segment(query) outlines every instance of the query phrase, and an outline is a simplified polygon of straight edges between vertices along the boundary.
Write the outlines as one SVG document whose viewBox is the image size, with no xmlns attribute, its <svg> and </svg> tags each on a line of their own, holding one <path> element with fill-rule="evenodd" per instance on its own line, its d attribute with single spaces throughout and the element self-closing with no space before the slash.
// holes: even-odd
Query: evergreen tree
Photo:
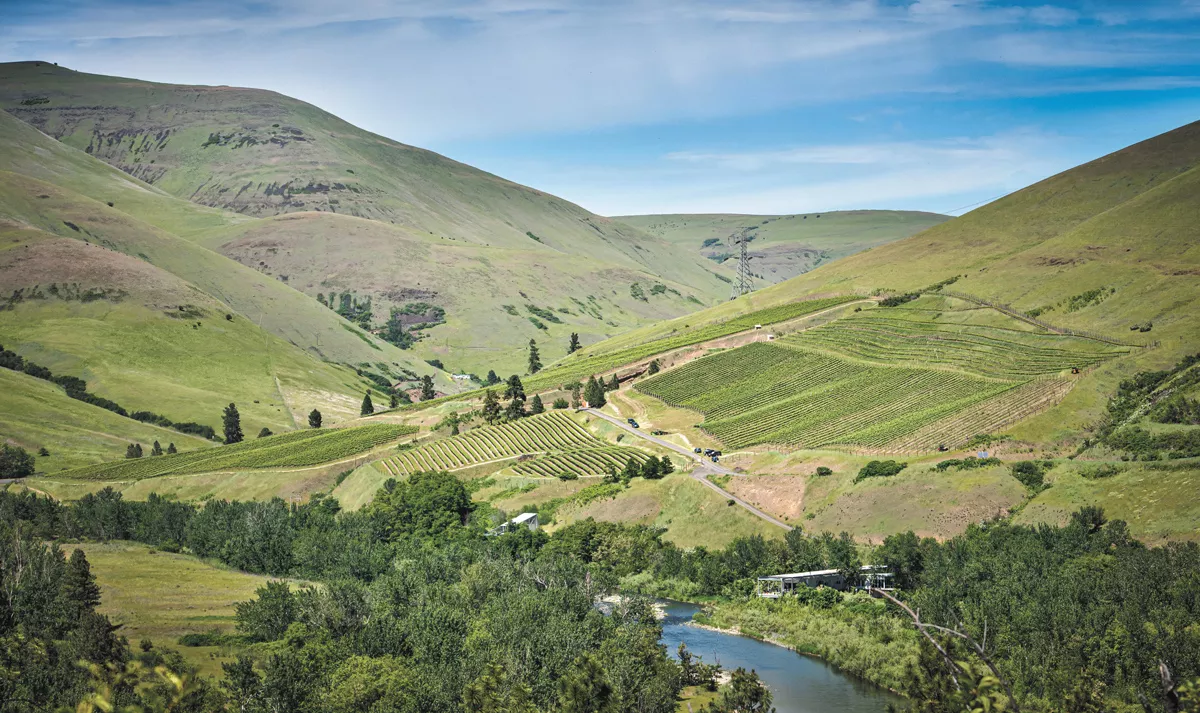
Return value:
<svg viewBox="0 0 1200 713">
<path fill-rule="evenodd" d="M 486 377 L 486 385 L 489 386 L 495 385 L 500 383 L 501 381 L 497 375 L 494 370 L 489 370 Z"/>
<path fill-rule="evenodd" d="M 524 402 L 522 399 L 514 398 L 509 403 L 505 411 L 506 418 L 511 421 L 516 420 L 525 416 Z"/>
<path fill-rule="evenodd" d="M 139 442 L 135 446 L 135 458 L 141 458 L 144 454 L 143 449 Z"/>
<path fill-rule="evenodd" d="M 579 335 L 575 332 L 571 333 L 568 348 L 568 355 L 577 351 L 581 348 L 579 340 Z"/>
<path fill-rule="evenodd" d="M 597 659 L 588 654 L 584 654 L 575 661 L 566 675 L 559 681 L 559 713 L 601 713 L 611 709 L 613 690 L 606 678 L 605 671 Z"/>
<path fill-rule="evenodd" d="M 460 434 L 459 421 L 457 416 L 451 421 L 451 427 L 450 436 L 456 436 Z"/>
<path fill-rule="evenodd" d="M 643 464 L 641 468 L 641 474 L 643 478 L 650 480 L 658 479 L 662 476 L 660 470 L 660 460 L 652 454 Z"/>
<path fill-rule="evenodd" d="M 153 444 L 151 452 L 151 456 L 159 456 L 163 455 L 163 451 L 159 442 L 156 439 Z"/>
<path fill-rule="evenodd" d="M 530 403 L 530 414 L 542 414 L 545 410 L 544 405 L 539 395 L 535 394 Z"/>
<path fill-rule="evenodd" d="M 772 713 L 776 710 L 772 707 L 773 697 L 769 690 L 762 684 L 754 669 L 748 673 L 740 666 L 732 674 L 730 683 L 722 692 L 721 699 L 712 703 L 708 709 L 713 713 Z"/>
<path fill-rule="evenodd" d="M 603 479 L 603 483 L 614 483 L 618 482 L 619 478 L 613 465 L 610 463 L 606 465 L 606 474 Z"/>
<path fill-rule="evenodd" d="M 660 472 L 663 476 L 668 475 L 674 472 L 674 466 L 668 455 L 664 455 L 660 460 Z"/>
<path fill-rule="evenodd" d="M 518 375 L 513 374 L 507 381 L 506 389 L 503 396 L 504 399 L 512 399 L 517 398 L 523 401 L 526 398 L 522 383 Z"/>
<path fill-rule="evenodd" d="M 223 427 L 225 443 L 230 444 L 241 442 L 244 438 L 240 424 L 240 415 L 234 403 L 230 403 L 224 410 L 223 417 Z"/>
<path fill-rule="evenodd" d="M 393 409 L 398 407 L 399 403 L 399 397 L 396 391 L 394 389 L 389 392 L 389 407 Z"/>
<path fill-rule="evenodd" d="M 138 457 L 136 449 L 134 444 L 130 442 L 127 446 L 125 457 L 129 459 L 137 458 Z"/>
<path fill-rule="evenodd" d="M 647 372 L 648 375 L 653 375 L 659 373 L 660 369 L 657 359 L 651 361 L 648 367 Z"/>
<path fill-rule="evenodd" d="M 542 364 L 535 339 L 531 339 L 529 343 L 528 365 L 529 373 L 534 374 L 541 370 Z"/>
<path fill-rule="evenodd" d="M 570 407 L 576 409 L 580 408 L 582 406 L 581 391 L 581 386 L 577 383 L 572 386 L 571 393 Z"/>
<path fill-rule="evenodd" d="M 361 406 L 360 413 L 361 416 L 366 416 L 374 413 L 374 406 L 371 397 L 370 391 L 368 390 L 365 395 Z"/>
<path fill-rule="evenodd" d="M 322 422 L 322 415 L 319 410 L 313 409 L 308 416 L 308 423 L 310 427 L 316 429 L 321 428 Z"/>
<path fill-rule="evenodd" d="M 434 388 L 433 381 L 431 375 L 424 375 L 421 379 L 422 384 L 421 391 L 421 400 L 424 401 L 431 400 L 437 397 Z"/>
<path fill-rule="evenodd" d="M 169 454 L 174 454 L 178 452 L 176 447 L 173 442 L 169 444 L 166 453 Z"/>
<path fill-rule="evenodd" d="M 267 437 L 273 435 L 273 433 L 268 427 L 263 427 L 258 434 L 257 438 L 262 438 Z"/>
<path fill-rule="evenodd" d="M 584 397 L 589 407 L 594 408 L 602 408 L 606 403 L 606 399 L 604 394 L 605 390 L 593 375 L 587 383 L 584 393 Z"/>
<path fill-rule="evenodd" d="M 618 378 L 617 374 L 613 374 L 607 390 L 612 391 L 619 390 L 620 386 L 620 382 Z"/>
<path fill-rule="evenodd" d="M 494 424 L 499 419 L 501 412 L 501 408 L 496 393 L 489 388 L 485 393 L 482 409 L 482 416 L 487 423 Z"/>
<path fill-rule="evenodd" d="M 626 483 L 630 482 L 632 478 L 639 476 L 641 474 L 641 470 L 635 458 L 631 457 L 630 456 L 621 475 L 621 480 Z"/>
<path fill-rule="evenodd" d="M 91 611 L 101 603 L 101 592 L 90 570 L 90 565 L 83 551 L 76 548 L 69 557 L 62 585 L 61 594 L 71 607 L 79 611 Z"/>
</svg>

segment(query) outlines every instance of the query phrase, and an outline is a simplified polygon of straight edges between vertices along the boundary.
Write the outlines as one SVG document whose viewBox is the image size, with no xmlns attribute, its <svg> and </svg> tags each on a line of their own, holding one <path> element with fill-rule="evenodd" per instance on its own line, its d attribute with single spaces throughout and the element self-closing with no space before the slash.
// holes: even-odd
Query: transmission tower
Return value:
<svg viewBox="0 0 1200 713">
<path fill-rule="evenodd" d="M 740 246 L 737 270 L 737 276 L 733 284 L 730 300 L 753 291 L 749 266 L 749 259 L 747 247 L 749 241 L 748 234 L 749 230 L 742 230 L 739 237 L 738 242 Z"/>
</svg>

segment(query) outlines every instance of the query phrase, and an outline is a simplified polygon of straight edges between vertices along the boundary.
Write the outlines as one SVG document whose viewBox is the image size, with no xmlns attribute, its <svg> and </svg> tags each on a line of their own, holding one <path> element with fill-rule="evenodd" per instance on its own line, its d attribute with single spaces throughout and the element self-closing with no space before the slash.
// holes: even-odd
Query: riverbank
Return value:
<svg viewBox="0 0 1200 713">
<path fill-rule="evenodd" d="M 910 665 L 916 665 L 919 649 L 918 633 L 907 622 L 889 614 L 884 604 L 864 594 L 847 595 L 842 602 L 826 608 L 803 604 L 791 599 L 771 600 L 758 598 L 710 604 L 707 612 L 697 617 L 691 625 L 705 627 L 717 632 L 745 636 L 822 660 L 841 671 L 893 692 L 903 689 Z"/>
</svg>

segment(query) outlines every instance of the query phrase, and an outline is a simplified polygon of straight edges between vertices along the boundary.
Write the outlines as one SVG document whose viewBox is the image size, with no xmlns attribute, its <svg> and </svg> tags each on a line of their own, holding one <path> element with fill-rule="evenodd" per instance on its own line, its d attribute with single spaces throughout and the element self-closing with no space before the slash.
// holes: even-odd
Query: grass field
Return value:
<svg viewBox="0 0 1200 713">
<path fill-rule="evenodd" d="M 122 460 L 99 464 L 61 473 L 62 478 L 77 480 L 108 481 L 137 481 L 169 475 L 181 475 L 213 472 L 312 466 L 350 458 L 415 432 L 416 428 L 392 424 L 376 424 L 342 429 L 310 429 L 261 438 L 253 438 L 239 443 L 175 454 Z"/>
<path fill-rule="evenodd" d="M 77 547 L 84 551 L 101 588 L 102 602 L 98 610 L 123 627 L 120 632 L 135 648 L 142 639 L 150 639 L 157 646 L 177 649 L 206 676 L 221 676 L 220 663 L 232 660 L 232 653 L 217 647 L 182 647 L 177 644 L 178 637 L 190 633 L 205 633 L 215 629 L 225 633 L 234 633 L 234 604 L 253 598 L 255 591 L 271 578 L 236 571 L 206 563 L 192 556 L 153 551 L 145 545 L 120 542 L 106 544 L 94 543 L 64 546 L 68 552 Z"/>
<path fill-rule="evenodd" d="M 946 220 L 949 216 L 913 211 L 864 210 L 806 214 L 786 215 L 690 214 L 618 216 L 618 220 L 717 261 L 737 253 L 740 238 L 744 234 L 750 238 L 749 248 L 753 272 L 768 284 L 779 282 L 811 270 L 825 263 L 889 242 L 906 237 Z"/>
</svg>

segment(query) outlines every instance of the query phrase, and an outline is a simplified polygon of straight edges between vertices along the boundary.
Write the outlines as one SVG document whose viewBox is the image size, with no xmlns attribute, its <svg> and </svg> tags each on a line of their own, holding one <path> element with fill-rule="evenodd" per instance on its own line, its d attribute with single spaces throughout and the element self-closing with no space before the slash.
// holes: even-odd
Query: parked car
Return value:
<svg viewBox="0 0 1200 713">
<path fill-rule="evenodd" d="M 718 456 L 715 455 L 711 457 L 711 461 L 716 464 L 719 460 Z"/>
<path fill-rule="evenodd" d="M 696 453 L 698 454 L 702 452 L 702 449 L 698 447 L 697 447 L 693 449 L 695 454 Z"/>
</svg>

